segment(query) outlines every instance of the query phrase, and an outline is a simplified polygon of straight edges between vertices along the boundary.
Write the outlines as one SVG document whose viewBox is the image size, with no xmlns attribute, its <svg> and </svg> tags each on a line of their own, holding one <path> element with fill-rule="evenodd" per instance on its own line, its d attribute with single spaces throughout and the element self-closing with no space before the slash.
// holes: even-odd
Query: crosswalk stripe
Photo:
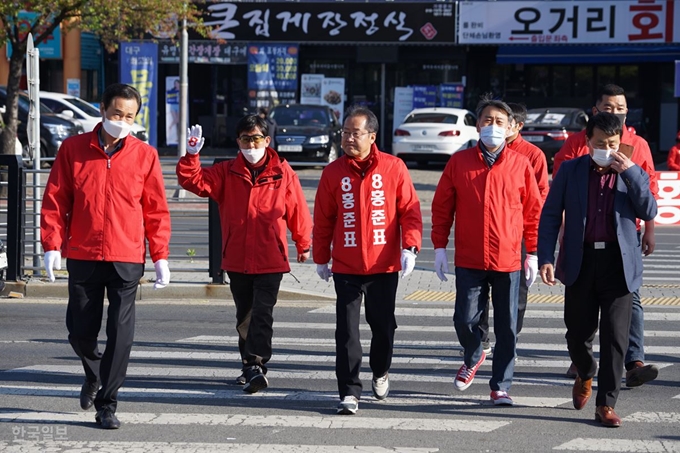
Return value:
<svg viewBox="0 0 680 453">
<path fill-rule="evenodd" d="M 167 389 L 122 387 L 118 393 L 126 399 L 142 398 L 146 399 L 151 398 L 160 399 L 164 398 L 183 399 L 248 400 L 254 398 L 273 400 L 283 400 L 330 403 L 334 406 L 338 400 L 338 395 L 334 393 L 307 391 L 285 392 L 272 389 L 252 395 L 243 392 L 240 387 L 235 390 L 213 389 Z M 393 389 L 388 399 L 382 401 L 378 401 L 372 398 L 370 391 L 366 391 L 360 405 L 376 405 L 376 407 L 398 407 L 408 405 L 417 405 L 478 406 L 482 401 L 491 404 L 488 394 L 480 395 L 466 393 L 459 396 L 444 394 L 433 395 L 420 393 L 416 394 L 402 393 L 397 390 Z M 77 397 L 80 392 L 80 386 L 38 386 L 0 385 L 0 395 L 44 396 L 55 397 Z M 516 406 L 553 408 L 571 402 L 571 398 L 512 396 Z M 453 381 L 448 379 L 448 384 Z"/>
<path fill-rule="evenodd" d="M 654 423 L 680 423 L 680 413 L 651 412 L 636 412 L 632 414 L 627 416 L 622 420 L 627 421 L 635 422 Z"/>
<path fill-rule="evenodd" d="M 417 341 L 395 340 L 394 344 L 395 348 L 401 348 L 458 350 L 462 348 L 459 343 L 452 341 L 431 341 L 427 340 Z M 335 347 L 335 339 L 323 338 L 318 339 L 306 338 L 274 337 L 273 342 L 274 346 L 304 346 Z M 234 336 L 203 336 L 180 340 L 179 343 L 237 345 L 238 343 L 238 337 Z M 517 343 L 517 351 L 566 351 L 566 341 L 561 344 L 539 343 L 523 343 L 521 341 Z M 662 354 L 669 355 L 676 354 L 680 355 L 680 346 L 646 346 L 645 351 L 650 354 Z M 362 347 L 366 348 L 370 346 L 370 340 L 361 340 Z M 592 349 L 596 352 L 599 351 L 599 346 L 595 344 Z M 183 352 L 173 352 L 170 354 L 188 354 Z M 193 354 L 212 354 L 210 353 L 190 353 Z M 206 356 L 206 358 L 219 358 L 215 357 Z"/>
<path fill-rule="evenodd" d="M 680 441 L 635 440 L 631 439 L 584 438 L 575 438 L 563 444 L 553 447 L 552 450 L 596 451 L 617 452 L 675 452 L 680 451 Z"/>
<path fill-rule="evenodd" d="M 453 311 L 453 306 L 449 308 L 411 308 L 397 307 L 395 311 L 396 316 L 427 317 L 443 317 L 452 319 Z M 525 319 L 563 319 L 564 315 L 563 310 L 527 310 L 525 314 Z M 646 321 L 680 321 L 680 312 L 666 312 L 646 311 L 644 316 Z M 335 306 L 331 305 L 308 311 L 309 313 L 318 314 L 335 314 Z M 363 306 L 360 313 L 365 314 Z M 493 310 L 490 310 L 490 319 L 492 315 Z"/>
<path fill-rule="evenodd" d="M 271 453 L 288 453 L 292 452 L 307 453 L 429 453 L 441 451 L 437 448 L 393 447 L 371 446 L 325 445 L 258 444 L 214 443 L 164 442 L 127 442 L 105 441 L 65 441 L 61 442 L 43 441 L 20 441 L 14 442 L 0 441 L 0 451 L 7 453 L 40 453 L 48 451 L 80 451 L 84 452 L 97 451 L 110 451 L 120 453 L 154 452 L 173 453 L 229 453 L 233 452 L 244 453 L 261 453 L 265 451 Z"/>
<path fill-rule="evenodd" d="M 292 428 L 338 429 L 362 429 L 408 431 L 480 432 L 485 433 L 490 432 L 512 423 L 504 420 L 438 419 L 435 424 L 431 418 L 350 417 L 325 416 L 279 415 L 229 414 L 181 413 L 154 413 L 122 412 L 116 414 L 121 422 L 133 425 L 143 424 L 148 425 L 191 425 L 220 426 L 261 427 Z M 85 412 L 37 412 L 31 411 L 21 412 L 0 410 L 0 421 L 27 423 L 35 422 L 50 423 L 76 423 L 91 422 L 94 414 Z"/>
<path fill-rule="evenodd" d="M 386 447 L 376 446 L 318 445 L 265 444 L 197 443 L 175 442 L 126 442 L 92 441 L 40 442 L 23 442 L 14 445 L 10 442 L 0 442 L 0 450 L 9 453 L 41 453 L 47 451 L 58 451 L 54 448 L 62 448 L 66 451 L 113 451 L 123 453 L 134 453 L 150 451 L 168 453 L 223 453 L 237 452 L 242 453 L 260 453 L 264 451 L 275 453 L 289 453 L 293 452 L 306 453 L 354 453 L 358 452 L 373 453 L 428 453 L 441 451 L 437 448 Z"/>
<path fill-rule="evenodd" d="M 231 383 L 240 372 L 234 369 L 183 367 L 138 367 L 134 366 L 128 368 L 127 377 L 168 377 L 205 378 L 222 379 Z M 535 368 L 560 368 L 559 378 L 545 377 L 513 377 L 513 385 L 572 386 L 574 381 L 561 375 L 571 364 L 570 360 L 559 361 L 519 360 L 517 364 Z M 451 383 L 456 372 L 462 362 L 457 366 L 450 366 L 436 375 L 405 373 L 390 371 L 390 378 L 391 382 Z M 63 374 L 81 376 L 83 372 L 81 366 L 71 365 L 35 365 L 7 370 L 2 373 Z M 335 371 L 278 371 L 274 369 L 270 369 L 267 374 L 269 379 L 318 380 L 328 380 L 335 382 Z M 487 360 L 483 365 L 474 382 L 488 384 L 490 364 Z M 372 372 L 362 372 L 359 377 L 365 382 L 369 382 L 372 378 Z M 673 365 L 670 363 L 656 363 L 660 369 Z"/>
</svg>

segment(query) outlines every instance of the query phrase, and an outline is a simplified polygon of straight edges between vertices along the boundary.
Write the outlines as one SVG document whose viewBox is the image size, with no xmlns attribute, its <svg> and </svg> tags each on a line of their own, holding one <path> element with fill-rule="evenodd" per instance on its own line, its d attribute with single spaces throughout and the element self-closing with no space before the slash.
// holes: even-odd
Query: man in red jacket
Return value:
<svg viewBox="0 0 680 453">
<path fill-rule="evenodd" d="M 376 116 L 368 108 L 354 107 L 347 113 L 342 132 L 342 148 L 345 155 L 325 167 L 320 180 L 315 202 L 313 240 L 314 258 L 319 276 L 327 282 L 332 275 L 337 296 L 336 309 L 336 373 L 341 400 L 336 413 L 349 415 L 357 412 L 363 385 L 359 376 L 362 359 L 359 325 L 361 304 L 363 295 L 367 322 L 371 329 L 370 367 L 373 373 L 372 388 L 374 396 L 381 401 L 389 394 L 388 372 L 391 365 L 396 324 L 395 305 L 399 269 L 403 271 L 402 278 L 412 273 L 422 239 L 422 220 L 419 200 L 405 164 L 398 158 L 379 151 L 375 143 L 379 125 Z M 332 273 L 328 265 L 332 258 Z"/>
<path fill-rule="evenodd" d="M 640 298 L 639 288 L 633 291 L 633 306 L 628 349 L 625 357 L 626 379 L 626 387 L 636 387 L 655 379 L 658 375 L 658 366 L 644 364 L 644 313 Z M 631 160 L 645 171 L 649 176 L 651 193 L 656 197 L 658 193 L 658 185 L 651 151 L 647 142 L 641 137 L 629 132 L 627 128 L 623 127 L 623 134 L 621 138 L 621 143 L 633 146 L 634 150 Z M 593 116 L 603 111 L 615 114 L 625 127 L 625 119 L 628 109 L 624 89 L 614 84 L 609 84 L 602 87 L 592 110 Z M 553 170 L 553 180 L 564 161 L 588 154 L 589 150 L 585 130 L 569 137 L 560 150 L 555 156 Z M 647 256 L 653 253 L 655 247 L 654 226 L 654 220 L 644 221 L 644 233 L 640 238 L 643 255 Z M 567 372 L 567 377 L 576 377 L 576 370 L 573 363 Z M 640 221 L 638 220 L 638 235 L 640 235 Z"/>
<path fill-rule="evenodd" d="M 669 150 L 667 158 L 667 166 L 669 171 L 680 171 L 680 131 L 676 136 L 676 144 Z"/>
<path fill-rule="evenodd" d="M 549 189 L 547 166 L 547 161 L 545 155 L 540 148 L 523 139 L 520 133 L 526 120 L 527 110 L 523 104 L 513 103 L 507 103 L 512 110 L 510 135 L 506 139 L 508 149 L 515 151 L 527 157 L 531 163 L 543 202 L 547 196 Z M 517 327 L 517 336 L 521 332 L 527 305 L 528 292 L 529 286 L 520 283 L 519 288 Z M 480 326 L 482 333 L 482 343 L 484 351 L 487 355 L 492 352 L 488 334 L 489 330 L 488 318 L 489 312 L 488 302 L 481 319 Z M 528 269 L 523 266 L 520 270 L 520 282 L 526 281 Z M 523 240 L 521 262 L 526 262 L 526 248 Z"/>
<path fill-rule="evenodd" d="M 69 296 L 66 319 L 70 343 L 82 362 L 86 376 L 80 395 L 81 409 L 97 408 L 96 421 L 103 429 L 115 429 L 121 426 L 115 415 L 118 390 L 124 382 L 134 335 L 135 301 L 139 280 L 143 276 L 146 250 L 144 241 L 148 239 L 150 252 L 156 271 L 155 289 L 169 284 L 170 274 L 167 262 L 171 229 L 162 171 L 156 150 L 129 134 L 141 106 L 141 96 L 135 88 L 122 84 L 113 84 L 104 91 L 101 106 L 102 122 L 91 132 L 69 138 L 63 142 L 49 176 L 43 199 L 41 214 L 41 236 L 46 270 L 50 281 L 54 281 L 53 269 L 61 269 L 61 253 L 67 258 Z M 101 325 L 105 289 L 109 301 L 107 325 L 107 341 L 103 356 L 98 350 L 97 339 Z"/>
<path fill-rule="evenodd" d="M 269 147 L 271 140 L 266 120 L 257 115 L 246 115 L 236 125 L 237 140 L 240 150 L 236 158 L 219 163 L 209 168 L 201 168 L 199 154 L 204 142 L 201 126 L 194 126 L 188 132 L 187 154 L 180 159 L 176 168 L 179 184 L 184 188 L 202 197 L 209 197 L 217 202 L 220 214 L 222 237 L 222 269 L 227 271 L 236 309 L 236 327 L 239 337 L 239 350 L 242 361 L 242 374 L 236 379 L 246 393 L 254 393 L 268 387 L 267 364 L 272 355 L 273 312 L 283 274 L 290 271 L 286 233 L 288 228 L 296 245 L 298 262 L 305 262 L 310 256 L 311 216 L 298 177 L 288 163 Z"/>
<path fill-rule="evenodd" d="M 454 316 L 454 324 L 458 338 L 464 350 L 464 363 L 458 372 L 454 382 L 456 390 L 464 391 L 469 387 L 486 356 L 481 344 L 480 318 L 487 304 L 490 288 L 494 310 L 494 329 L 496 341 L 490 384 L 490 399 L 496 405 L 512 405 L 513 401 L 508 394 L 513 379 L 516 339 L 519 284 L 531 285 L 537 276 L 537 230 L 542 201 L 533 167 L 525 156 L 507 149 L 506 137 L 510 134 L 511 109 L 506 103 L 484 96 L 477 108 L 479 140 L 477 146 L 453 154 L 446 166 L 436 189 L 432 204 L 432 239 L 435 249 L 435 270 L 442 281 L 447 281 L 448 265 L 445 248 L 455 219 L 456 298 Z M 527 257 L 523 266 L 528 269 L 526 281 L 520 282 L 521 254 L 522 238 L 526 243 Z"/>
</svg>

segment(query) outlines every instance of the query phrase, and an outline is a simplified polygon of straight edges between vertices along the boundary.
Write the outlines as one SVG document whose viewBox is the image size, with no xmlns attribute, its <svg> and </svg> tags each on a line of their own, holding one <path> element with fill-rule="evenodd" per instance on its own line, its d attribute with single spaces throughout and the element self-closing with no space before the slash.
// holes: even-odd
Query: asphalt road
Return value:
<svg viewBox="0 0 680 453">
<path fill-rule="evenodd" d="M 594 422 L 594 397 L 582 412 L 572 409 L 570 380 L 564 376 L 569 360 L 566 352 L 561 305 L 531 304 L 519 342 L 514 384 L 510 392 L 516 403 L 515 407 L 495 407 L 488 401 L 491 360 L 484 362 L 473 385 L 463 393 L 455 390 L 451 381 L 462 362 L 451 320 L 452 304 L 398 302 L 398 327 L 389 399 L 380 403 L 371 396 L 368 360 L 368 331 L 362 326 L 365 356 L 362 372 L 364 391 L 357 416 L 336 416 L 337 393 L 334 372 L 334 307 L 327 301 L 280 302 L 275 311 L 274 357 L 270 363 L 269 389 L 247 396 L 233 381 L 240 369 L 234 323 L 234 308 L 226 302 L 166 301 L 138 303 L 136 338 L 127 379 L 120 393 L 118 415 L 124 425 L 117 431 L 102 431 L 94 425 L 94 411 L 80 411 L 78 394 L 83 377 L 81 365 L 67 343 L 63 301 L 44 299 L 0 303 L 0 452 L 132 451 L 185 452 L 431 452 L 658 451 L 679 451 L 680 352 L 677 329 L 680 313 L 678 307 L 646 307 L 647 361 L 662 367 L 658 380 L 636 389 L 622 388 L 616 410 L 624 420 L 621 429 L 605 429 Z"/>
</svg>

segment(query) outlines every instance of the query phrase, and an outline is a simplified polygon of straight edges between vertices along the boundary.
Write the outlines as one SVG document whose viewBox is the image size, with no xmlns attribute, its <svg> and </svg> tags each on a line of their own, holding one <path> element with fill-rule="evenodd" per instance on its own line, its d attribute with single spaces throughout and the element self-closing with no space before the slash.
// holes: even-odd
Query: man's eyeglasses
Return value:
<svg viewBox="0 0 680 453">
<path fill-rule="evenodd" d="M 246 135 L 241 135 L 243 136 L 238 137 L 238 140 L 244 143 L 253 143 L 257 145 L 263 142 L 265 138 L 265 136 L 261 135 L 254 135 L 250 136 Z"/>
<path fill-rule="evenodd" d="M 373 133 L 372 131 L 362 133 L 358 132 L 342 131 L 341 134 L 343 138 L 347 138 L 351 137 L 356 140 L 360 139 L 362 136 Z"/>
</svg>

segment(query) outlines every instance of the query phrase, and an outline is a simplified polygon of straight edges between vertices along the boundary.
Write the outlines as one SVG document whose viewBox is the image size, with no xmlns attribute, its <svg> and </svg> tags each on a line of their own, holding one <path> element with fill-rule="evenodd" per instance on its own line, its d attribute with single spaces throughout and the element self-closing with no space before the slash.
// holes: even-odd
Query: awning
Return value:
<svg viewBox="0 0 680 453">
<path fill-rule="evenodd" d="M 659 62 L 668 62 L 680 59 L 680 45 L 646 45 L 642 46 L 622 45 L 603 46 L 599 45 L 575 45 L 571 46 L 563 45 L 514 45 L 512 46 L 499 46 L 496 59 L 498 64 L 515 64 L 519 63 L 532 64 L 591 64 L 624 63 Z"/>
</svg>

